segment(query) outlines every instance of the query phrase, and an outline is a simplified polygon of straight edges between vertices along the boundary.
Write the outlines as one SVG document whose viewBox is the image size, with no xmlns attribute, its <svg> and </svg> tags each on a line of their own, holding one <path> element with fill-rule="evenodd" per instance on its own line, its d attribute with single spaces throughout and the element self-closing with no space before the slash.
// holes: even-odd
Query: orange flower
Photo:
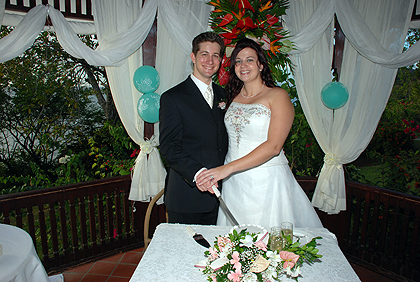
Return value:
<svg viewBox="0 0 420 282">
<path fill-rule="evenodd" d="M 238 20 L 242 20 L 242 18 L 244 14 L 242 11 L 239 11 L 238 14 L 233 11 L 232 12 L 234 16 L 235 14 L 235 16 Z"/>
<path fill-rule="evenodd" d="M 216 7 L 216 6 L 220 6 L 220 0 L 214 0 L 216 1 L 213 0 L 209 2 L 208 3 L 208 4 Z"/>
<path fill-rule="evenodd" d="M 274 55 L 277 52 L 281 53 L 280 52 L 280 50 L 281 46 L 276 46 L 275 43 L 279 40 L 281 39 L 277 39 L 273 41 L 271 41 L 270 46 L 270 50 Z M 269 55 L 271 58 L 270 54 Z"/>
<path fill-rule="evenodd" d="M 260 12 L 262 12 L 273 7 L 273 5 L 271 5 L 271 1 L 268 1 L 264 6 L 259 9 Z"/>
</svg>

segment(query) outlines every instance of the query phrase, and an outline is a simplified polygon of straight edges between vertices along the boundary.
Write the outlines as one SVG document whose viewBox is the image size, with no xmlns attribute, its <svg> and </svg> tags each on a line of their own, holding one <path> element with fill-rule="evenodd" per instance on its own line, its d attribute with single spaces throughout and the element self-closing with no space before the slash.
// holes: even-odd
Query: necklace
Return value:
<svg viewBox="0 0 420 282">
<path fill-rule="evenodd" d="M 256 93 L 250 96 L 245 96 L 243 93 L 243 87 L 241 90 L 241 96 L 245 98 L 252 98 L 259 94 L 263 89 L 263 88 L 265 85 L 265 84 L 264 82 L 260 90 Z"/>
</svg>

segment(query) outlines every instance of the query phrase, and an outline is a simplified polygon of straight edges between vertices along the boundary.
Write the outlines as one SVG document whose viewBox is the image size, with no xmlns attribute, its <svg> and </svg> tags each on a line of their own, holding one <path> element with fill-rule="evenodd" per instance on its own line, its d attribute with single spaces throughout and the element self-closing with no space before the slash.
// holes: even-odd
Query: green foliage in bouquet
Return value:
<svg viewBox="0 0 420 282">
<path fill-rule="evenodd" d="M 293 243 L 292 238 L 285 236 L 286 243 L 282 251 L 271 250 L 267 245 L 269 232 L 256 234 L 243 229 L 239 232 L 235 229 L 227 235 L 216 237 L 213 248 L 212 246 L 204 253 L 207 258 L 204 266 L 203 273 L 207 275 L 209 281 L 280 281 L 281 276 L 285 275 L 297 280 L 300 273 L 300 268 L 304 262 L 311 264 L 317 259 L 322 257 L 318 252 L 316 245 L 316 239 L 323 239 L 320 237 L 313 238 L 309 243 L 303 245 L 298 241 Z"/>
<path fill-rule="evenodd" d="M 293 49 L 293 43 L 288 39 L 288 33 L 282 26 L 281 17 L 286 14 L 286 10 L 289 2 L 284 0 L 213 0 L 207 3 L 216 9 L 210 14 L 210 25 L 213 30 L 223 38 L 226 46 L 226 51 L 222 61 L 222 66 L 218 74 L 219 84 L 224 85 L 228 80 L 228 76 L 227 69 L 230 63 L 230 55 L 234 47 L 239 40 L 246 37 L 253 39 L 261 44 L 269 63 L 272 74 L 275 81 L 281 82 L 285 81 L 288 77 L 292 64 L 287 53 Z"/>
</svg>

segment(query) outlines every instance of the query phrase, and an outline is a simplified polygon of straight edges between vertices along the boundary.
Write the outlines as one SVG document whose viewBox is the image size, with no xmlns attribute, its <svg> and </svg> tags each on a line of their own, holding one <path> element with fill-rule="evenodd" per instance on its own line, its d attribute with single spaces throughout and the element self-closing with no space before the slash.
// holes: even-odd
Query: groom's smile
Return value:
<svg viewBox="0 0 420 282">
<path fill-rule="evenodd" d="M 197 54 L 191 53 L 191 58 L 194 65 L 194 69 L 193 74 L 199 79 L 207 84 L 209 84 L 213 75 L 217 72 L 220 66 L 221 58 L 221 54 L 220 45 L 215 42 L 202 42 L 198 51 Z"/>
</svg>

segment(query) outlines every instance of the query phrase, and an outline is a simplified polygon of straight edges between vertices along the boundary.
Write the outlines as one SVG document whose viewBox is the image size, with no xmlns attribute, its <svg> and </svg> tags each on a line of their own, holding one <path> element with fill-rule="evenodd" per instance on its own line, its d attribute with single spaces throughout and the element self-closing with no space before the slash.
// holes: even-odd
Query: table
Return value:
<svg viewBox="0 0 420 282">
<path fill-rule="evenodd" d="M 11 226 L 13 225 L 0 224 L 0 243 L 2 246 L 3 252 L 0 256 L 0 282 L 10 282 L 8 281 L 21 282 L 48 282 L 50 281 L 46 272 L 36 252 L 30 235 L 25 231 L 17 227 Z"/>
<path fill-rule="evenodd" d="M 187 230 L 186 225 L 162 223 L 157 227 L 152 240 L 142 258 L 129 282 L 156 281 L 207 281 L 205 276 L 193 265 L 205 258 L 204 255 L 205 248 L 198 244 L 194 240 Z M 294 233 L 303 233 L 308 235 L 309 239 L 320 236 L 324 239 L 317 240 L 319 253 L 323 255 L 320 262 L 316 262 L 310 266 L 304 263 L 301 269 L 302 273 L 302 277 L 298 277 L 300 282 L 311 281 L 332 281 L 336 282 L 340 281 L 347 282 L 360 280 L 339 248 L 335 235 L 324 228 L 320 228 L 302 229 L 296 228 Z M 200 233 L 213 245 L 216 236 L 228 234 L 232 227 L 220 226 L 210 226 L 192 225 L 192 228 L 198 233 Z M 294 281 L 283 276 L 281 281 Z"/>
</svg>

